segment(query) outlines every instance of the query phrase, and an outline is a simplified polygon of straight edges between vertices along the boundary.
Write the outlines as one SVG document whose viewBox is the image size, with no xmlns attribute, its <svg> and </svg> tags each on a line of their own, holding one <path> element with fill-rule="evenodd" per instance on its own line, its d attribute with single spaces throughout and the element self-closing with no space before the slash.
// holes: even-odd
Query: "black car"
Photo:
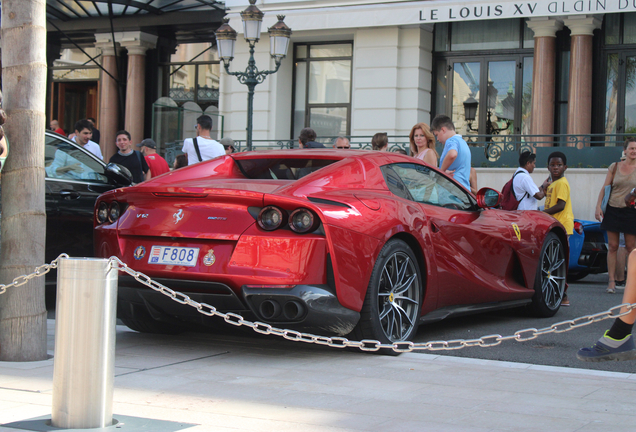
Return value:
<svg viewBox="0 0 636 432">
<path fill-rule="evenodd" d="M 102 193 L 112 189 L 131 185 L 130 173 L 125 168 L 115 164 L 106 164 L 79 145 L 57 134 L 46 131 L 46 141 L 45 139 L 46 203 L 47 225 L 46 230 L 46 262 L 49 262 L 63 252 L 73 257 L 93 257 L 93 214 L 96 198 Z"/>
<path fill-rule="evenodd" d="M 72 257 L 93 257 L 93 214 L 96 198 L 102 193 L 112 189 L 131 185 L 132 177 L 126 168 L 116 164 L 106 164 L 79 145 L 55 133 L 47 131 L 45 136 L 46 208 L 47 220 L 45 262 L 50 262 L 62 253 L 66 253 Z M 55 273 L 51 272 L 47 276 L 47 285 L 51 288 L 56 284 Z M 53 294 L 51 289 L 47 289 L 47 302 L 51 300 Z"/>
</svg>

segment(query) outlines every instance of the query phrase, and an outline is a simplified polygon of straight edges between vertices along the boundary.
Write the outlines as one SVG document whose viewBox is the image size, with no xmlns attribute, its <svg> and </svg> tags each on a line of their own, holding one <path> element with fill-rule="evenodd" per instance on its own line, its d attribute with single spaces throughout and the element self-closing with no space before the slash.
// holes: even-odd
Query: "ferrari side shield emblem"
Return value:
<svg viewBox="0 0 636 432">
<path fill-rule="evenodd" d="M 216 259 L 214 253 L 215 252 L 211 249 L 203 258 L 202 260 L 204 265 L 209 266 L 213 265 L 214 264 Z"/>
<path fill-rule="evenodd" d="M 146 251 L 144 247 L 143 246 L 139 246 L 135 249 L 134 253 L 134 257 L 137 261 L 138 260 L 142 259 L 145 255 Z"/>
<path fill-rule="evenodd" d="M 520 242 L 521 239 L 521 233 L 519 228 L 517 224 L 513 223 L 512 226 L 517 237 Z"/>
</svg>

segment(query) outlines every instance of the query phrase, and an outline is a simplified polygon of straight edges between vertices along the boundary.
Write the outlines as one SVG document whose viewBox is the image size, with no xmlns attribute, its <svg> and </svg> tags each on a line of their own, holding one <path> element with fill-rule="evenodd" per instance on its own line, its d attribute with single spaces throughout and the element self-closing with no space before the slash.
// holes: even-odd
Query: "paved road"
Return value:
<svg viewBox="0 0 636 432">
<path fill-rule="evenodd" d="M 548 327 L 554 323 L 604 311 L 622 302 L 622 290 L 612 295 L 605 293 L 607 275 L 590 275 L 581 281 L 571 284 L 568 291 L 572 306 L 562 309 L 552 318 L 540 319 L 527 315 L 521 310 L 498 311 L 493 313 L 472 315 L 438 322 L 421 326 L 414 341 L 421 342 L 436 340 L 471 339 L 491 334 L 512 335 L 519 329 Z M 632 373 L 636 372 L 636 361 L 620 362 L 586 363 L 576 359 L 576 353 L 580 347 L 592 345 L 612 323 L 613 319 L 602 321 L 565 333 L 545 335 L 533 340 L 525 342 L 508 341 L 494 347 L 485 348 L 475 347 L 449 351 L 435 351 L 434 354 L 535 364 Z M 221 338 L 233 337 L 245 343 L 252 339 L 268 337 L 254 334 L 250 329 L 226 326 L 230 328 L 218 328 L 214 330 Z M 430 354 L 432 351 L 422 351 Z"/>
<path fill-rule="evenodd" d="M 622 290 L 612 295 L 605 292 L 607 275 L 591 275 L 576 283 L 570 284 L 568 291 L 572 306 L 563 308 L 553 317 L 539 319 L 525 315 L 521 310 L 509 310 L 450 319 L 420 327 L 415 342 L 426 342 L 432 340 L 470 339 L 493 334 L 499 334 L 503 336 L 512 335 L 515 331 L 527 328 L 540 328 L 547 327 L 554 323 L 604 311 L 611 307 L 622 303 Z M 581 362 L 575 357 L 579 347 L 590 346 L 611 326 L 613 318 L 564 333 L 545 335 L 533 340 L 525 342 L 510 341 L 490 348 L 473 347 L 450 351 L 436 351 L 440 354 L 465 357 L 568 367 L 632 373 L 636 372 L 636 361 L 592 363 Z"/>
<path fill-rule="evenodd" d="M 491 334 L 510 335 L 521 329 L 548 327 L 554 323 L 604 311 L 622 302 L 622 290 L 613 295 L 605 293 L 607 275 L 591 275 L 581 281 L 571 284 L 568 291 L 572 306 L 565 308 L 561 308 L 555 317 L 540 319 L 526 315 L 523 310 L 510 310 L 455 318 L 421 326 L 414 341 L 419 342 L 460 339 L 471 339 Z M 495 347 L 482 348 L 475 347 L 449 351 L 435 351 L 434 354 L 535 364 L 632 373 L 636 372 L 636 361 L 620 362 L 586 363 L 576 359 L 576 353 L 580 347 L 592 345 L 614 321 L 610 319 L 564 333 L 545 335 L 527 342 L 507 341 Z M 278 341 L 280 337 L 260 335 L 245 327 L 241 328 L 227 325 L 205 331 L 213 338 L 232 339 L 242 344 L 249 344 L 251 339 L 257 344 L 257 339 L 273 337 Z M 54 318 L 54 311 L 50 310 L 49 318 Z M 293 345 L 299 343 L 289 342 L 291 351 Z"/>
</svg>

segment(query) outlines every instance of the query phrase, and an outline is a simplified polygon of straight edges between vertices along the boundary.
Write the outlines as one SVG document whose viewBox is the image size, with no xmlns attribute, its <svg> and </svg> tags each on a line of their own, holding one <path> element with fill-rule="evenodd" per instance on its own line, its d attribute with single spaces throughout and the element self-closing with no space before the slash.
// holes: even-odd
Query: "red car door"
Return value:
<svg viewBox="0 0 636 432">
<path fill-rule="evenodd" d="M 431 251 L 435 266 L 437 284 L 426 289 L 437 289 L 438 308 L 450 305 L 479 303 L 503 300 L 508 292 L 506 278 L 511 268 L 512 250 L 510 244 L 510 234 L 495 211 L 479 209 L 474 199 L 468 192 L 444 175 L 426 166 L 414 163 L 399 163 L 390 166 L 400 179 L 409 193 L 408 198 L 418 202 L 427 222 L 425 236 L 430 236 Z"/>
<path fill-rule="evenodd" d="M 431 239 L 438 276 L 438 308 L 449 305 L 480 303 L 502 300 L 507 292 L 506 275 L 509 270 L 512 253 L 509 234 L 493 210 L 468 210 L 462 211 L 422 204 L 423 210 L 427 213 Z"/>
</svg>

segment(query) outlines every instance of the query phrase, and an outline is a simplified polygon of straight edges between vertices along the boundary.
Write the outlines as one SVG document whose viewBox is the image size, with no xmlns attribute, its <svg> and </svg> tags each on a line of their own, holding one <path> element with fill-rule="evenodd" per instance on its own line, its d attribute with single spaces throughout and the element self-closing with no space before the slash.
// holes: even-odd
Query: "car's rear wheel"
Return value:
<svg viewBox="0 0 636 432">
<path fill-rule="evenodd" d="M 384 344 L 401 341 L 410 340 L 417 330 L 421 307 L 422 295 L 422 280 L 419 265 L 413 252 L 404 241 L 397 239 L 392 239 L 382 249 L 374 266 L 361 312 L 360 321 L 354 330 L 353 335 L 360 339 L 370 339 L 377 340 Z M 393 350 L 384 349 L 382 354 L 395 354 Z"/>
<path fill-rule="evenodd" d="M 536 315 L 542 317 L 551 317 L 558 311 L 565 292 L 567 263 L 565 256 L 565 250 L 561 241 L 555 233 L 548 233 L 543 244 L 536 274 L 534 288 L 535 292 L 533 298 L 531 306 L 531 311 Z"/>
</svg>

